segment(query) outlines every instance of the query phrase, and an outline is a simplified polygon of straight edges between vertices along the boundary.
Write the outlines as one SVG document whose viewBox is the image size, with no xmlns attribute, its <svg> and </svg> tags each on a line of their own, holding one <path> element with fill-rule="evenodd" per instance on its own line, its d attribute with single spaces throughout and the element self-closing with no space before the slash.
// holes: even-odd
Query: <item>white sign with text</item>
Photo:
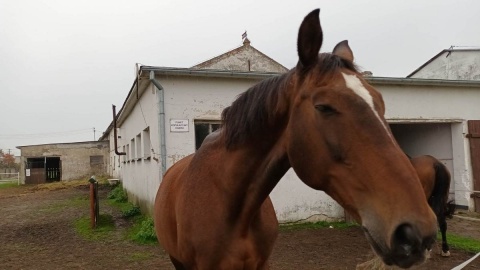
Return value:
<svg viewBox="0 0 480 270">
<path fill-rule="evenodd" d="M 189 120 L 179 119 L 171 119 L 170 122 L 170 132 L 189 132 Z"/>
</svg>

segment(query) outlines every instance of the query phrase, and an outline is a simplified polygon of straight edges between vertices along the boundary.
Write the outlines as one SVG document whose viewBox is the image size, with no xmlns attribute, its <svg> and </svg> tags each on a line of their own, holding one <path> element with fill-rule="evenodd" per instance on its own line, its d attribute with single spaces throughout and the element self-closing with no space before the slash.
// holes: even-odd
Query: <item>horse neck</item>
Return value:
<svg viewBox="0 0 480 270">
<path fill-rule="evenodd" d="M 288 73 L 272 80 L 262 86 L 267 89 L 260 88 L 255 91 L 263 91 L 260 95 L 252 92 L 242 98 L 246 99 L 256 97 L 268 104 L 255 104 L 263 109 L 253 108 L 259 113 L 267 113 L 261 109 L 269 110 L 268 116 L 264 115 L 259 122 L 243 125 L 238 129 L 230 127 L 234 132 L 243 133 L 244 137 L 235 141 L 230 145 L 225 131 L 219 142 L 221 146 L 225 177 L 221 180 L 230 194 L 231 202 L 229 211 L 233 220 L 252 218 L 278 182 L 290 167 L 286 151 L 284 139 L 288 121 L 290 102 L 294 93 L 293 87 L 285 87 L 290 81 L 292 74 Z M 239 117 L 246 121 L 258 120 L 257 114 L 245 111 L 243 115 L 250 115 L 246 118 Z M 241 112 L 244 108 L 236 109 Z M 245 126 L 251 129 L 245 130 Z M 252 115 L 256 119 L 251 119 Z M 239 224 L 249 224 L 243 222 Z"/>
<path fill-rule="evenodd" d="M 286 152 L 282 142 L 283 132 L 271 137 L 269 142 L 265 142 L 262 146 L 254 145 L 244 145 L 233 150 L 225 151 L 224 156 L 226 171 L 229 171 L 228 176 L 223 179 L 232 195 L 231 197 L 230 211 L 232 220 L 237 221 L 246 220 L 240 224 L 249 224 L 248 220 L 252 218 L 267 198 L 270 193 L 279 181 L 288 170 L 290 166 Z"/>
</svg>

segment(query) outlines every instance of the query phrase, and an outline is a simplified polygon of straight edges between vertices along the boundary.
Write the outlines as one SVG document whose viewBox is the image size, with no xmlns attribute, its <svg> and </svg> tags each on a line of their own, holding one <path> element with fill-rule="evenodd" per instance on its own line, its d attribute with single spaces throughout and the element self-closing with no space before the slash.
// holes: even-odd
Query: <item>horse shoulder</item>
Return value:
<svg viewBox="0 0 480 270">
<path fill-rule="evenodd" d="M 156 195 L 154 207 L 154 212 L 155 228 L 157 236 L 160 242 L 170 255 L 174 257 L 178 256 L 177 229 L 176 223 L 177 223 L 176 207 L 178 196 L 178 192 L 182 183 L 180 179 L 182 173 L 188 166 L 193 156 L 193 154 L 182 159 L 169 168 L 165 174 Z"/>
</svg>

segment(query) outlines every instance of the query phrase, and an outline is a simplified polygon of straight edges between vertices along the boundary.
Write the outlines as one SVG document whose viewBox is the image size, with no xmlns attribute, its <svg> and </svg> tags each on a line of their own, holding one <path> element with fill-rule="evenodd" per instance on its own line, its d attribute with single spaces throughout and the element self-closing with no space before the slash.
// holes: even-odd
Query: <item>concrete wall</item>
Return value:
<svg viewBox="0 0 480 270">
<path fill-rule="evenodd" d="M 109 141 L 91 141 L 89 142 L 65 143 L 24 146 L 18 147 L 21 151 L 21 173 L 20 178 L 22 183 L 25 183 L 25 167 L 28 158 L 55 157 L 60 157 L 61 163 L 61 180 L 64 181 L 82 179 L 94 175 L 103 175 L 107 174 L 107 169 L 109 165 Z M 103 164 L 99 165 L 91 166 L 90 161 L 90 156 L 103 156 Z"/>
<path fill-rule="evenodd" d="M 456 203 L 473 208 L 473 203 L 469 197 L 472 184 L 468 142 L 464 135 L 466 131 L 466 120 L 480 118 L 480 106 L 475 106 L 480 98 L 480 89 L 476 87 L 466 87 L 453 84 L 399 83 L 386 83 L 380 78 L 370 78 L 371 83 L 383 94 L 387 109 L 386 118 L 392 123 L 412 124 L 417 123 L 445 123 L 449 128 L 442 128 L 441 134 L 437 139 L 433 132 L 427 137 L 438 140 L 431 145 L 441 144 L 450 139 L 451 144 L 445 143 L 448 149 L 445 159 L 451 160 L 452 173 L 454 181 Z M 259 79 L 182 76 L 157 75 L 157 79 L 165 89 L 166 159 L 167 168 L 179 160 L 195 151 L 195 143 L 194 120 L 220 120 L 221 111 L 232 102 L 236 96 L 258 81 Z M 271 196 L 279 220 L 284 222 L 305 219 L 343 218 L 343 209 L 325 193 L 310 189 L 297 178 L 294 172 L 290 170 L 274 189 Z M 134 201 L 143 205 L 147 210 L 151 211 L 157 189 L 161 181 L 160 156 L 157 160 L 145 160 L 121 163 L 119 173 L 128 192 L 134 196 Z M 119 143 L 120 148 L 130 142 L 143 129 L 149 125 L 152 147 L 158 155 L 159 151 L 157 92 L 150 83 L 139 99 L 141 106 L 135 106 L 130 114 L 125 113 L 118 132 L 122 137 Z M 170 130 L 170 120 L 182 120 L 188 122 L 188 131 L 176 132 Z M 421 152 L 415 154 L 434 154 Z M 403 132 L 408 136 L 408 129 Z"/>
<path fill-rule="evenodd" d="M 451 127 L 452 165 L 453 168 L 452 175 L 455 187 L 455 198 L 456 204 L 462 205 L 468 207 L 473 211 L 473 202 L 470 197 L 470 193 L 473 189 L 473 181 L 471 168 L 469 144 L 468 139 L 464 137 L 467 132 L 467 120 L 480 119 L 480 106 L 476 105 L 480 99 L 480 89 L 477 87 L 465 87 L 446 83 L 438 85 L 415 85 L 409 84 L 401 85 L 376 83 L 374 78 L 371 83 L 383 94 L 386 105 L 386 118 L 392 123 L 402 123 L 406 124 L 419 123 L 449 123 Z"/>
<path fill-rule="evenodd" d="M 268 57 L 250 45 L 250 42 L 247 42 L 242 46 L 212 59 L 199 64 L 193 67 L 196 69 L 213 69 L 224 70 L 247 71 L 270 72 L 274 72 L 283 73 L 289 70 L 272 59 Z"/>
<path fill-rule="evenodd" d="M 456 50 L 446 51 L 424 67 L 411 76 L 411 78 L 439 79 L 460 80 L 480 80 L 480 49 L 475 50 Z"/>
<path fill-rule="evenodd" d="M 165 90 L 166 116 L 167 126 L 170 119 L 185 119 L 189 121 L 189 132 L 169 132 L 171 128 L 167 127 L 166 139 L 167 143 L 167 168 L 177 161 L 195 151 L 195 145 L 194 120 L 220 120 L 222 110 L 227 106 L 241 93 L 258 81 L 250 79 L 234 79 L 218 78 L 214 79 L 198 77 L 167 77 L 159 79 Z M 300 181 L 291 169 L 282 179 L 270 195 L 274 204 L 278 219 L 285 222 L 309 218 L 313 219 L 338 218 L 343 217 L 343 210 L 336 202 L 323 192 L 314 190 L 308 187 Z"/>
<path fill-rule="evenodd" d="M 115 178 L 119 178 L 127 192 L 131 201 L 142 208 L 145 212 L 151 212 L 153 208 L 153 204 L 157 190 L 161 180 L 161 174 L 160 139 L 158 127 L 158 92 L 151 83 L 141 95 L 136 105 L 125 120 L 119 123 L 117 131 L 119 137 L 117 143 L 119 152 L 127 152 L 129 155 L 119 156 L 115 155 L 113 143 L 113 129 L 108 136 L 111 143 L 111 160 L 115 159 L 115 167 L 110 167 L 110 171 Z M 133 152 L 132 144 L 135 145 L 135 155 Z"/>
<path fill-rule="evenodd" d="M 450 172 L 454 173 L 453 162 L 452 135 L 451 123 L 423 123 L 421 124 L 391 124 L 390 126 L 397 141 L 402 148 L 409 156 L 414 157 L 425 155 L 430 155 L 435 157 L 445 165 Z M 455 199 L 455 182 L 453 181 L 450 186 L 450 198 Z"/>
</svg>

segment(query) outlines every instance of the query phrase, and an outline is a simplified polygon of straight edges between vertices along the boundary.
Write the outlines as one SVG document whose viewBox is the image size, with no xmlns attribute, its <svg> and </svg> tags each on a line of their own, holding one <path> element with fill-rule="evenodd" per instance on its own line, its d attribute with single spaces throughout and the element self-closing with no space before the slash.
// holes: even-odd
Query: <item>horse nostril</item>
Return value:
<svg viewBox="0 0 480 270">
<path fill-rule="evenodd" d="M 392 236 L 391 245 L 391 254 L 390 258 L 393 263 L 403 268 L 407 268 L 411 266 L 416 263 L 423 261 L 425 259 L 426 249 L 429 249 L 435 241 L 435 235 L 431 235 L 424 237 L 420 234 L 420 232 L 418 228 L 408 223 L 404 223 L 397 227 Z"/>
<path fill-rule="evenodd" d="M 404 244 L 400 245 L 400 247 L 402 251 L 402 253 L 406 256 L 410 256 L 412 252 L 412 246 L 407 244 Z"/>
<path fill-rule="evenodd" d="M 418 250 L 422 241 L 420 239 L 419 234 L 414 228 L 414 227 L 409 224 L 403 224 L 398 226 L 393 236 L 392 243 L 392 247 L 398 255 L 409 257 L 417 248 Z"/>
</svg>

